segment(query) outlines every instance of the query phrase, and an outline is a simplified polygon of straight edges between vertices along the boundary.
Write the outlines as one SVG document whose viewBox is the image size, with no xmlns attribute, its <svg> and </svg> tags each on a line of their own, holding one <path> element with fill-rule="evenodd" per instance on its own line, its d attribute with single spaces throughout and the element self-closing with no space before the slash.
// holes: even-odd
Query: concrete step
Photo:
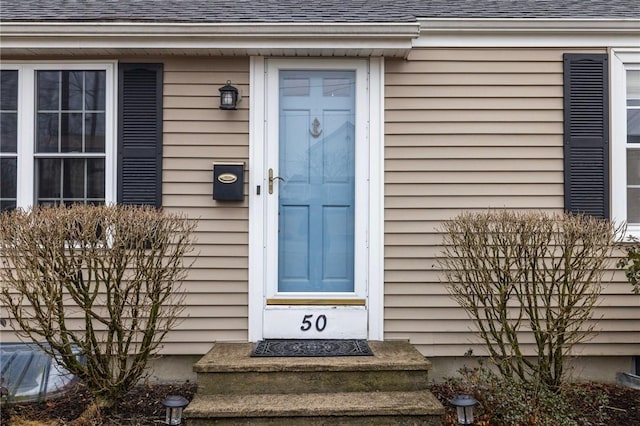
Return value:
<svg viewBox="0 0 640 426">
<path fill-rule="evenodd" d="M 422 390 L 410 392 L 353 392 L 331 393 L 230 395 L 217 394 L 213 395 L 197 395 L 184 412 L 187 424 L 199 426 L 226 424 L 259 424 L 339 425 L 441 425 L 444 410 L 441 404 L 430 392 Z"/>
<path fill-rule="evenodd" d="M 194 366 L 194 370 L 197 374 L 198 393 L 202 395 L 217 394 L 253 395 L 258 394 L 297 394 L 304 393 L 417 391 L 428 389 L 428 375 L 431 365 L 428 360 L 406 341 L 372 342 L 369 344 L 375 356 L 356 357 L 279 357 L 275 358 L 259 357 L 253 358 L 249 356 L 254 344 L 248 343 L 218 343 L 199 361 Z"/>
</svg>

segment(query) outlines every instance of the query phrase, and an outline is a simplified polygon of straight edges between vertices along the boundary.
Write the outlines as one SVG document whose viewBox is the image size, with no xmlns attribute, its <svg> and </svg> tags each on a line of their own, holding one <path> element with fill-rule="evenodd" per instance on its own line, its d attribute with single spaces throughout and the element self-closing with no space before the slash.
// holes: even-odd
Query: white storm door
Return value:
<svg viewBox="0 0 640 426">
<path fill-rule="evenodd" d="M 366 246 L 367 220 L 355 220 L 367 216 L 368 154 L 362 110 L 366 110 L 366 76 L 364 63 L 312 61 L 303 62 L 275 60 L 268 62 L 266 165 L 267 174 L 266 213 L 266 280 L 263 336 L 269 338 L 367 338 L 367 301 Z"/>
</svg>

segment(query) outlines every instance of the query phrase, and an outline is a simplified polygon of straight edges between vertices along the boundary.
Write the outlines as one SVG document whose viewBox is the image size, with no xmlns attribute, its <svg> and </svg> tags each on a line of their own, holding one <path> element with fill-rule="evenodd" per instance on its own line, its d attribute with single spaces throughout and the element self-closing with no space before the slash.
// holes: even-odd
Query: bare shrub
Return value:
<svg viewBox="0 0 640 426">
<path fill-rule="evenodd" d="M 155 209 L 120 206 L 72 205 L 2 213 L 0 217 L 0 286 L 0 301 L 9 314 L 11 325 L 19 336 L 34 341 L 45 352 L 58 358 L 63 366 L 82 380 L 94 395 L 94 411 L 111 406 L 144 376 L 148 360 L 157 352 L 163 339 L 175 325 L 182 308 L 183 294 L 178 286 L 187 273 L 184 257 L 192 251 L 192 233 L 196 223 L 178 215 L 167 214 Z M 73 351 L 73 345 L 87 358 L 85 363 L 80 362 Z"/>
<path fill-rule="evenodd" d="M 487 348 L 491 358 L 504 377 L 530 383 L 540 383 L 552 388 L 558 388 L 563 379 L 565 358 L 573 346 L 589 339 L 595 333 L 593 315 L 601 291 L 604 272 L 610 265 L 613 244 L 620 234 L 620 229 L 608 222 L 585 216 L 568 215 L 550 215 L 540 212 L 489 211 L 481 213 L 464 213 L 443 225 L 445 247 L 438 261 L 448 282 L 451 295 L 467 312 L 476 325 L 478 333 Z M 526 334 L 534 336 L 534 356 L 530 358 L 523 351 L 521 340 Z"/>
<path fill-rule="evenodd" d="M 619 259 L 617 263 L 618 268 L 623 270 L 628 281 L 632 288 L 633 293 L 640 296 L 640 241 L 635 236 L 629 237 L 629 242 L 620 243 L 621 248 L 626 252 L 625 256 Z"/>
</svg>

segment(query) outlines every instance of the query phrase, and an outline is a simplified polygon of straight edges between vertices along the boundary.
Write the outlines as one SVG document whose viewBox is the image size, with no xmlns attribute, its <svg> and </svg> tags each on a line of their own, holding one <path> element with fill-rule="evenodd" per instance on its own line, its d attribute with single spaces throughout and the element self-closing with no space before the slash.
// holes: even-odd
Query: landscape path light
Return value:
<svg viewBox="0 0 640 426">
<path fill-rule="evenodd" d="M 464 425 L 472 425 L 474 421 L 474 410 L 475 406 L 479 403 L 476 399 L 469 395 L 458 395 L 450 401 L 450 404 L 456 408 L 457 414 L 457 420 L 459 424 Z"/>
<path fill-rule="evenodd" d="M 166 408 L 166 415 L 165 424 L 174 426 L 175 425 L 180 425 L 182 422 L 182 417 L 183 409 L 190 403 L 185 397 L 178 395 L 169 395 L 162 401 L 162 405 Z"/>
</svg>

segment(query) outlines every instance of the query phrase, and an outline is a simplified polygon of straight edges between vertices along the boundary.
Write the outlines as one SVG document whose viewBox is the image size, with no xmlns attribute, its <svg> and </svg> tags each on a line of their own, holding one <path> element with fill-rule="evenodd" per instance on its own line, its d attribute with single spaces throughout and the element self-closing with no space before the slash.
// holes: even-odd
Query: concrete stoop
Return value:
<svg viewBox="0 0 640 426">
<path fill-rule="evenodd" d="M 194 365 L 198 387 L 197 395 L 184 412 L 188 425 L 239 424 L 275 424 L 326 425 L 333 424 L 420 425 L 441 425 L 444 409 L 428 389 L 428 371 L 432 365 L 409 342 L 390 341 L 369 343 L 375 355 L 367 357 L 281 358 L 253 358 L 249 356 L 253 346 L 249 343 L 216 343 L 209 353 Z"/>
</svg>

